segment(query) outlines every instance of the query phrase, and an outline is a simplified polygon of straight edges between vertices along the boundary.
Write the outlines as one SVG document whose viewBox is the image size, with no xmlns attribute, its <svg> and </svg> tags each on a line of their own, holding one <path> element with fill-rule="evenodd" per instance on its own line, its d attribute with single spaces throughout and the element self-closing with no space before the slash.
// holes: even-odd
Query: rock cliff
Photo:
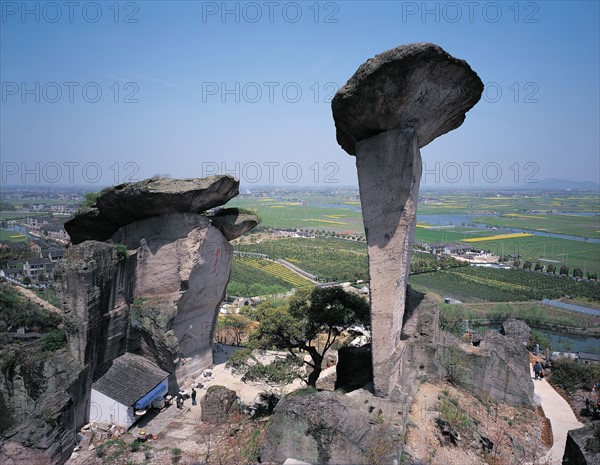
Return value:
<svg viewBox="0 0 600 465">
<path fill-rule="evenodd" d="M 301 390 L 286 396 L 276 407 L 274 416 L 267 433 L 261 454 L 261 461 L 266 462 L 282 463 L 289 457 L 315 464 L 349 464 L 392 463 L 397 454 L 400 437 L 400 430 L 385 421 L 382 411 L 369 406 L 367 399 L 361 402 L 338 392 L 314 392 Z"/>
<path fill-rule="evenodd" d="M 74 244 L 54 270 L 68 344 L 64 356 L 71 360 L 73 366 L 59 388 L 43 391 L 57 394 L 47 408 L 47 427 L 42 431 L 35 425 L 35 414 L 23 422 L 2 449 L 7 457 L 16 457 L 25 450 L 33 456 L 43 454 L 52 463 L 63 463 L 74 445 L 75 429 L 89 421 L 91 385 L 109 369 L 114 359 L 128 352 L 144 355 L 170 374 L 169 391 L 177 393 L 180 385 L 189 383 L 192 377 L 212 364 L 212 339 L 220 303 L 224 297 L 230 274 L 233 250 L 228 241 L 240 236 L 258 223 L 257 217 L 233 209 L 205 212 L 224 203 L 238 194 L 238 181 L 228 176 L 215 176 L 205 179 L 152 179 L 106 189 L 99 194 L 95 205 L 80 211 L 66 225 Z M 58 449 L 47 442 L 49 437 L 60 445 Z M 35 437 L 38 450 L 31 449 Z M 28 415 L 32 408 L 25 402 Z M 38 440 L 40 433 L 46 440 Z"/>
<path fill-rule="evenodd" d="M 6 347 L 0 354 L 0 409 L 2 413 L 0 421 L 0 462 L 4 465 L 14 465 L 26 463 L 62 463 L 70 456 L 75 436 L 73 425 L 75 412 L 71 395 L 75 394 L 81 365 L 64 349 L 52 354 L 41 352 L 41 341 L 20 345 L 16 351 Z"/>
<path fill-rule="evenodd" d="M 600 465 L 600 422 L 596 421 L 581 428 L 569 431 L 567 437 L 565 452 L 561 462 L 565 465 Z"/>
<path fill-rule="evenodd" d="M 397 349 L 400 359 L 399 380 L 389 398 L 376 397 L 365 389 L 371 388 L 372 370 L 369 345 L 358 349 L 340 349 L 337 370 L 337 379 L 328 379 L 329 384 L 352 392 L 345 396 L 338 391 L 326 393 L 305 392 L 288 396 L 277 406 L 273 421 L 267 430 L 262 459 L 278 461 L 290 457 L 312 463 L 393 463 L 393 458 L 398 459 L 409 411 L 414 395 L 423 381 L 446 379 L 475 395 L 483 402 L 494 401 L 533 408 L 533 382 L 529 373 L 528 350 L 523 341 L 529 335 L 529 327 L 522 321 L 508 320 L 502 329 L 505 335 L 489 330 L 476 347 L 439 328 L 439 309 L 434 297 L 415 291 L 409 287 L 401 337 Z"/>
</svg>

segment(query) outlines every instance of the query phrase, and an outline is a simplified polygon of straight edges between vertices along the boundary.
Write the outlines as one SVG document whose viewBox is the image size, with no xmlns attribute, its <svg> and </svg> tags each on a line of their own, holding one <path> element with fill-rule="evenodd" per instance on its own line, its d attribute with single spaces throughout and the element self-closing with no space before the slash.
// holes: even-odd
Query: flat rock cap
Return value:
<svg viewBox="0 0 600 465">
<path fill-rule="evenodd" d="M 104 241 L 110 239 L 119 228 L 138 220 L 168 213 L 200 213 L 224 204 L 237 195 L 239 191 L 239 181 L 231 176 L 219 175 L 203 178 L 180 179 L 160 178 L 153 178 L 137 182 L 126 183 L 104 189 L 98 196 L 94 205 L 80 210 L 64 225 L 74 245 L 87 240 Z"/>
<path fill-rule="evenodd" d="M 363 63 L 345 85 L 339 89 L 332 101 L 332 108 L 338 144 L 348 153 L 355 156 L 355 143 L 390 129 L 415 128 L 419 147 L 423 147 L 437 137 L 459 127 L 465 119 L 465 113 L 479 101 L 484 87 L 479 77 L 464 60 L 454 58 L 437 45 L 429 43 L 416 43 L 397 47 L 377 55 Z"/>
</svg>

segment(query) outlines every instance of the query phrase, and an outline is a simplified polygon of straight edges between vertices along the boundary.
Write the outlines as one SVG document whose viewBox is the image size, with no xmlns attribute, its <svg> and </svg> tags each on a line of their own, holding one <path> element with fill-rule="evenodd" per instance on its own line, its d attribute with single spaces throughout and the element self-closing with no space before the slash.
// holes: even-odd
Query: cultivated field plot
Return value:
<svg viewBox="0 0 600 465">
<path fill-rule="evenodd" d="M 445 328 L 460 328 L 464 331 L 466 318 L 471 322 L 485 320 L 489 320 L 501 322 L 509 318 L 517 318 L 522 319 L 531 326 L 546 325 L 575 327 L 595 332 L 600 326 L 600 319 L 595 316 L 553 308 L 537 302 L 512 302 L 508 303 L 480 303 L 458 304 L 440 304 L 440 321 Z"/>
<path fill-rule="evenodd" d="M 534 262 L 539 261 L 546 268 L 549 263 L 556 266 L 558 271 L 562 265 L 568 266 L 570 276 L 574 268 L 579 268 L 583 271 L 585 276 L 587 272 L 594 273 L 600 273 L 600 244 L 591 243 L 557 238 L 538 236 L 526 236 L 509 239 L 489 240 L 478 242 L 469 242 L 468 245 L 488 251 L 500 256 L 510 255 L 514 256 L 521 255 L 521 260 L 528 259 Z"/>
<path fill-rule="evenodd" d="M 539 272 L 517 269 L 499 269 L 476 267 L 464 267 L 455 269 L 409 276 L 409 283 L 417 289 L 425 291 L 430 290 L 441 295 L 455 298 L 467 302 L 487 301 L 500 302 L 539 300 L 544 298 L 553 299 L 568 295 L 582 302 L 600 302 L 600 282 L 576 281 L 572 278 Z"/>
<path fill-rule="evenodd" d="M 227 292 L 230 295 L 243 296 L 254 296 L 281 293 L 287 292 L 293 288 L 299 288 L 305 286 L 313 285 L 310 281 L 302 277 L 280 264 L 259 258 L 240 256 L 234 256 L 233 259 L 231 277 L 228 285 Z"/>
<path fill-rule="evenodd" d="M 490 192 L 433 191 L 421 190 L 421 199 L 427 199 L 427 203 L 420 202 L 418 208 L 419 214 L 444 214 L 503 213 L 524 214 L 558 212 L 579 213 L 600 212 L 600 203 L 597 193 L 587 192 L 568 196 L 550 192 L 543 195 L 537 193 L 514 195 L 499 194 Z"/>
<path fill-rule="evenodd" d="M 519 228 L 530 230 L 535 230 L 575 236 L 594 238 L 600 238 L 600 215 L 590 216 L 586 216 L 571 214 L 531 214 L 507 213 L 497 217 L 485 217 L 473 218 L 474 222 L 483 223 L 498 227 Z"/>
<path fill-rule="evenodd" d="M 4 229 L 0 229 L 0 241 L 19 242 L 27 242 L 28 239 L 27 236 L 17 231 L 6 230 Z"/>
<path fill-rule="evenodd" d="M 353 234 L 363 232 L 362 216 L 360 212 L 355 209 L 342 205 L 328 204 L 310 205 L 305 201 L 297 199 L 290 200 L 267 198 L 245 198 L 232 201 L 228 206 L 249 209 L 255 211 L 261 219 L 261 226 L 285 229 L 301 229 L 329 231 Z"/>
<path fill-rule="evenodd" d="M 308 272 L 319 277 L 321 282 L 339 281 L 353 281 L 361 279 L 368 279 L 368 266 L 366 244 L 340 239 L 314 238 L 283 238 L 254 244 L 242 243 L 235 244 L 236 251 L 255 252 L 265 254 L 272 260 L 283 259 Z"/>
<path fill-rule="evenodd" d="M 6 211 L 2 211 L 0 214 L 0 221 L 5 221 L 19 219 L 25 219 L 28 217 L 34 217 L 44 215 L 44 213 L 36 212 L 24 212 Z"/>
</svg>

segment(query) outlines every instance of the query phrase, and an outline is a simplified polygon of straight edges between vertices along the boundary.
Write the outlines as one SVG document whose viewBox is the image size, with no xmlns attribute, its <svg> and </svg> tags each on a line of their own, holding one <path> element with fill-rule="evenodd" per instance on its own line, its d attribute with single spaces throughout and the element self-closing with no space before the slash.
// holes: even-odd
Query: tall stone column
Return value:
<svg viewBox="0 0 600 465">
<path fill-rule="evenodd" d="M 406 296 L 406 288 L 416 224 L 416 212 L 421 171 L 420 149 L 437 137 L 459 127 L 465 119 L 465 113 L 477 103 L 483 90 L 483 83 L 466 62 L 453 57 L 436 45 L 427 42 L 396 47 L 366 61 L 336 94 L 332 102 L 337 141 L 348 154 L 356 156 L 362 211 L 368 247 L 371 300 L 372 350 L 375 394 L 384 397 L 394 396 L 403 382 L 399 377 L 404 346 L 400 342 Z"/>
<path fill-rule="evenodd" d="M 414 129 L 387 131 L 357 143 L 356 158 L 363 217 L 368 247 L 371 306 L 372 350 L 374 377 L 377 381 L 375 394 L 383 396 L 391 392 L 400 366 L 399 341 L 403 319 L 407 281 L 412 250 L 411 232 L 415 229 L 419 186 L 421 175 L 421 158 Z"/>
</svg>

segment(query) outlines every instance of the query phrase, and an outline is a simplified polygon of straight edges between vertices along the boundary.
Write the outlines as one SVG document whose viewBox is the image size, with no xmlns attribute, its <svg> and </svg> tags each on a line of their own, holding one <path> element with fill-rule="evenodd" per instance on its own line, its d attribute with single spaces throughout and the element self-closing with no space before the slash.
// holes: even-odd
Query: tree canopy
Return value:
<svg viewBox="0 0 600 465">
<path fill-rule="evenodd" d="M 305 363 L 313 370 L 305 381 L 314 387 L 319 376 L 324 355 L 345 330 L 356 324 L 369 325 L 369 305 L 361 296 L 344 291 L 340 286 L 323 288 L 316 287 L 298 290 L 287 304 L 276 306 L 266 306 L 257 308 L 256 317 L 260 327 L 250 336 L 250 347 L 257 349 L 274 349 L 287 350 L 293 359 Z M 298 349 L 305 351 L 310 355 L 310 360 L 305 360 L 303 353 L 299 353 Z"/>
</svg>

